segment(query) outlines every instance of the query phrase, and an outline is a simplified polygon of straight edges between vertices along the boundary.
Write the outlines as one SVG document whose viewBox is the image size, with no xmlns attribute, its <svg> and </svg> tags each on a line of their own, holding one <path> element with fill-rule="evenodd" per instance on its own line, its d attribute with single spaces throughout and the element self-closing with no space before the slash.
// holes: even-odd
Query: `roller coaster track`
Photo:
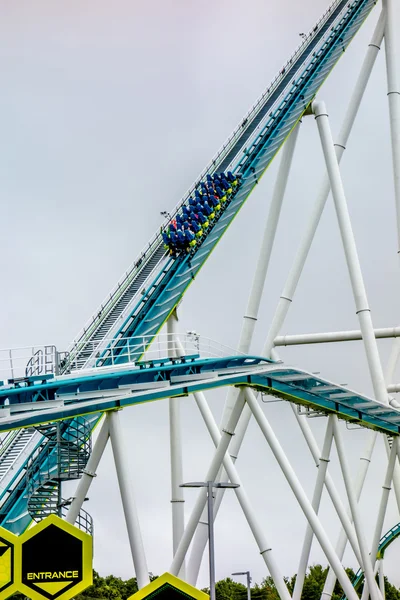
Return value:
<svg viewBox="0 0 400 600">
<path fill-rule="evenodd" d="M 325 380 L 311 373 L 257 356 L 238 355 L 209 358 L 186 354 L 176 359 L 165 358 L 122 365 L 116 364 L 33 381 L 28 379 L 13 386 L 0 386 L 0 408 L 2 415 L 0 422 L 0 432 L 12 428 L 38 426 L 55 420 L 70 424 L 83 417 L 129 406 L 193 393 L 227 386 L 252 387 L 259 391 L 296 404 L 307 414 L 335 414 L 341 419 L 394 436 L 400 435 L 400 410 L 381 404 L 370 398 L 350 389 Z M 54 433 L 54 424 L 47 425 Z M 58 464 L 54 457 L 52 466 Z"/>
<path fill-rule="evenodd" d="M 273 82 L 241 122 L 222 148 L 207 166 L 172 213 L 174 215 L 208 173 L 230 169 L 242 175 L 242 185 L 233 200 L 193 257 L 183 257 L 176 261 L 166 256 L 159 231 L 150 241 L 148 245 L 101 306 L 70 348 L 64 368 L 65 373 L 72 361 L 78 367 L 91 367 L 99 354 L 107 360 L 110 345 L 103 340 L 114 338 L 116 346 L 123 339 L 133 336 L 155 336 L 198 273 L 291 131 L 307 109 L 320 86 L 325 80 L 375 4 L 374 0 L 335 0 L 280 72 Z M 26 456 L 22 454 L 13 461 L 13 472 L 4 473 L 9 484 L 0 497 L 0 525 L 18 533 L 24 530 L 30 521 L 26 498 Z M 22 444 L 22 432 L 11 432 L 4 443 L 10 449 Z M 43 442 L 43 436 L 36 431 L 25 441 L 25 447 L 36 448 Z M 92 414 L 90 423 L 94 426 L 99 416 Z M 42 452 L 38 452 L 37 458 L 40 462 Z M 3 457 L 0 452 L 0 466 Z"/>
<path fill-rule="evenodd" d="M 398 523 L 385 534 L 380 540 L 380 541 L 376 558 L 378 560 L 383 559 L 385 552 L 390 544 L 392 544 L 400 535 L 400 523 Z M 364 571 L 360 568 L 355 575 L 352 583 L 355 590 L 359 589 L 364 580 Z M 347 600 L 346 596 L 342 596 L 341 600 Z"/>
</svg>

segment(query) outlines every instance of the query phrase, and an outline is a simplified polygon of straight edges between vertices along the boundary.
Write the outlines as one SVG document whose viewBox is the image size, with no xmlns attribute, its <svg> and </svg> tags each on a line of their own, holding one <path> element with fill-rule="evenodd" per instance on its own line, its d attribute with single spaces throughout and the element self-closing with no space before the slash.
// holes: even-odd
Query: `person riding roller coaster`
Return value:
<svg viewBox="0 0 400 600">
<path fill-rule="evenodd" d="M 201 244 L 207 233 L 225 210 L 236 193 L 240 185 L 240 175 L 234 175 L 230 170 L 226 173 L 207 174 L 206 180 L 201 182 L 199 187 L 195 189 L 194 196 L 190 196 L 187 203 L 183 204 L 180 210 L 170 222 L 166 229 L 161 230 L 164 246 L 171 256 L 175 258 L 184 253 L 194 253 L 196 246 Z"/>
</svg>

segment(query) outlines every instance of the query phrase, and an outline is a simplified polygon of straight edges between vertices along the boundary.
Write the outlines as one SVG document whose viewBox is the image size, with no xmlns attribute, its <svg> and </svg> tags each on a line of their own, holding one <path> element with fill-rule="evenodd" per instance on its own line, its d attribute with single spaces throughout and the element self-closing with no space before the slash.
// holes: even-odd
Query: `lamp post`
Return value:
<svg viewBox="0 0 400 600">
<path fill-rule="evenodd" d="M 236 572 L 231 574 L 234 575 L 246 575 L 247 581 L 247 599 L 250 600 L 251 600 L 251 582 L 250 571 L 246 571 L 244 572 Z"/>
<path fill-rule="evenodd" d="M 215 562 L 214 539 L 214 526 L 213 503 L 213 488 L 235 488 L 239 487 L 239 484 L 224 482 L 206 481 L 208 482 L 192 482 L 181 484 L 181 487 L 197 488 L 202 487 L 207 488 L 208 525 L 209 551 L 209 566 L 210 588 L 210 600 L 216 600 L 215 583 Z"/>
</svg>

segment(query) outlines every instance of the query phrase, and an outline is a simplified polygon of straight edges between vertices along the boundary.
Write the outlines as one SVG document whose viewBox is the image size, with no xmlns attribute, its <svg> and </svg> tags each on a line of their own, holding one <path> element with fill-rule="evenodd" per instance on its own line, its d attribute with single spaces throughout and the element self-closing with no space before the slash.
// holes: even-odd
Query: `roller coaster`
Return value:
<svg viewBox="0 0 400 600">
<path fill-rule="evenodd" d="M 90 532 L 92 528 L 91 516 L 77 505 L 77 498 L 64 500 L 61 493 L 62 483 L 71 480 L 83 480 L 88 471 L 92 454 L 91 434 L 105 414 L 110 415 L 125 407 L 156 400 L 182 398 L 193 394 L 201 404 L 203 391 L 230 386 L 224 429 L 213 437 L 220 462 L 207 475 L 216 477 L 229 445 L 227 423 L 235 430 L 243 410 L 251 410 L 270 445 L 274 446 L 272 435 L 257 408 L 253 391 L 290 402 L 301 421 L 312 415 L 328 416 L 327 438 L 334 438 L 339 449 L 340 443 L 335 418 L 391 437 L 390 464 L 396 459 L 397 441 L 400 431 L 400 407 L 382 387 L 380 363 L 374 345 L 375 338 L 364 306 L 359 307 L 361 335 L 365 340 L 374 387 L 374 397 L 368 397 L 311 373 L 282 363 L 269 345 L 262 356 L 250 355 L 245 344 L 237 351 L 205 344 L 203 339 L 193 335 L 184 345 L 175 331 L 162 338 L 160 328 L 173 322 L 177 306 L 218 243 L 280 149 L 294 143 L 300 120 L 313 113 L 318 123 L 332 189 L 340 207 L 341 191 L 337 185 L 337 161 L 332 165 L 327 134 L 324 108 L 315 100 L 318 91 L 376 4 L 373 0 L 335 0 L 307 35 L 303 35 L 302 43 L 168 216 L 165 228 L 190 207 L 190 199 L 196 194 L 200 199 L 205 187 L 217 173 L 232 172 L 240 184 L 222 210 L 203 231 L 201 240 L 188 251 L 172 255 L 162 236 L 163 228 L 156 233 L 65 352 L 53 346 L 35 348 L 29 356 L 10 350 L 0 354 L 0 432 L 7 432 L 0 449 L 0 525 L 19 535 L 34 521 L 55 512 Z M 354 584 L 356 589 L 366 572 L 371 599 L 380 600 L 383 589 L 375 588 L 359 529 L 352 493 L 348 491 L 351 510 L 351 520 L 336 506 L 349 540 L 361 565 Z M 318 500 L 310 504 L 294 491 L 298 500 L 348 598 L 355 598 L 353 589 L 349 589 L 338 561 L 318 521 Z M 170 572 L 179 572 L 198 522 L 193 516 L 194 530 L 190 532 L 190 522 L 174 546 L 175 555 Z M 271 558 L 261 553 L 282 597 L 290 597 Z M 390 530 L 371 554 L 381 559 L 387 546 L 399 535 L 399 525 Z M 148 575 L 139 566 L 142 548 L 131 541 L 139 585 L 146 584 Z M 195 579 L 202 550 L 189 564 L 188 579 Z M 293 476 L 276 447 L 276 457 L 289 481 Z M 375 36 L 382 38 L 386 20 L 381 15 Z M 355 256 L 349 271 L 360 284 Z M 351 232 L 347 231 L 348 239 L 343 243 L 352 248 Z M 233 478 L 234 466 L 223 464 Z M 325 460 L 317 449 L 316 463 Z M 380 48 L 375 39 L 370 48 Z M 255 322 L 257 314 L 246 317 Z M 246 398 L 239 411 L 240 398 Z M 291 489 L 298 489 L 294 478 Z M 261 547 L 260 534 L 254 533 Z M 326 485 L 325 476 L 318 485 Z M 393 127 L 393 137 L 400 133 Z M 210 434 L 214 425 L 209 421 Z"/>
</svg>

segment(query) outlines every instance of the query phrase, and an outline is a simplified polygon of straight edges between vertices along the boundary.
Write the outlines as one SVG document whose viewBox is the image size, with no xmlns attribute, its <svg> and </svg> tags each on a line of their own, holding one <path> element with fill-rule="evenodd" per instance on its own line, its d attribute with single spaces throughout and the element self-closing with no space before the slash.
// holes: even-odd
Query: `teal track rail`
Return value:
<svg viewBox="0 0 400 600">
<path fill-rule="evenodd" d="M 141 336 L 154 337 L 165 322 L 188 288 L 235 217 L 292 130 L 307 109 L 317 91 L 325 80 L 375 4 L 374 0 L 356 0 L 348 2 L 335 2 L 335 7 L 306 44 L 303 50 L 287 68 L 279 87 L 275 87 L 273 93 L 277 98 L 269 97 L 243 130 L 232 137 L 221 157 L 209 166 L 208 172 L 229 167 L 242 175 L 242 185 L 231 203 L 193 257 L 187 257 L 174 261 L 162 258 L 162 251 L 157 237 L 150 243 L 147 257 L 156 257 L 160 268 L 153 276 L 153 282 L 146 286 L 148 291 L 135 305 L 119 330 L 115 333 L 116 345 L 122 337 Z M 21 463 L 17 476 L 18 482 L 2 505 L 0 515 L 0 524 L 20 534 L 29 523 L 29 514 L 20 519 L 26 512 L 26 502 L 24 498 L 25 464 Z M 80 341 L 81 346 L 94 336 L 98 329 L 95 319 Z M 110 300 L 111 310 L 116 310 L 119 302 L 113 296 Z M 132 281 L 128 278 L 123 285 L 127 294 Z M 91 416 L 93 427 L 97 423 L 99 415 Z M 139 260 L 134 271 L 140 274 Z M 100 312 L 99 328 L 104 320 Z M 148 259 L 143 258 L 142 266 L 147 264 Z M 254 126 L 258 119 L 258 129 Z M 140 287 L 138 281 L 135 289 Z"/>
<path fill-rule="evenodd" d="M 74 421 L 71 417 L 80 417 L 172 397 L 183 396 L 196 392 L 230 386 L 247 386 L 276 397 L 302 406 L 313 413 L 324 414 L 335 414 L 340 418 L 361 426 L 395 436 L 400 435 L 400 411 L 380 404 L 374 400 L 350 389 L 325 380 L 311 373 L 290 367 L 256 356 L 237 355 L 218 358 L 202 358 L 194 356 L 184 356 L 178 359 L 166 358 L 134 365 L 102 367 L 81 374 L 77 372 L 66 376 L 59 376 L 41 381 L 19 383 L 11 388 L 0 389 L 0 432 L 12 428 L 37 426 L 45 422 L 60 420 Z"/>
<path fill-rule="evenodd" d="M 385 534 L 380 540 L 379 546 L 378 548 L 377 559 L 382 559 L 387 549 L 400 535 L 400 523 L 398 523 Z M 360 568 L 356 574 L 354 578 L 352 583 L 355 590 L 357 591 L 360 587 L 364 580 L 364 572 Z M 342 596 L 341 600 L 347 600 L 347 596 Z"/>
</svg>

